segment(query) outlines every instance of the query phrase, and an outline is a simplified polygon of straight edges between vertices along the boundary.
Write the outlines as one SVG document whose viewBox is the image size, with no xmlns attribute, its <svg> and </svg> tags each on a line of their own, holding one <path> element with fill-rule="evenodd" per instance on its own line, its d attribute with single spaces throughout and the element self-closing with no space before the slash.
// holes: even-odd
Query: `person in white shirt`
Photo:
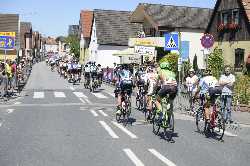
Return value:
<svg viewBox="0 0 250 166">
<path fill-rule="evenodd" d="M 219 82 L 220 85 L 223 86 L 222 93 L 221 103 L 221 107 L 224 112 L 224 116 L 225 120 L 231 123 L 233 123 L 231 115 L 232 107 L 232 102 L 233 94 L 232 96 L 233 90 L 233 86 L 235 82 L 235 77 L 230 71 L 230 66 L 226 66 L 225 69 L 225 71 L 223 75 L 221 75 Z"/>
<path fill-rule="evenodd" d="M 193 70 L 192 67 L 189 71 L 189 75 L 186 79 L 186 85 L 189 97 L 190 108 L 191 112 L 195 111 L 193 109 L 193 102 L 192 98 L 195 93 L 197 90 L 198 85 L 199 81 L 199 79 L 195 74 L 194 68 Z"/>
</svg>

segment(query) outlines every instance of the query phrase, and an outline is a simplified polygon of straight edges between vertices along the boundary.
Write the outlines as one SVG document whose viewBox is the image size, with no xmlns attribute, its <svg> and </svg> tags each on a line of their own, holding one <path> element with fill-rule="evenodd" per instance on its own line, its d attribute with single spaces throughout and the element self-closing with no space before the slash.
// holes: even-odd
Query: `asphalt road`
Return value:
<svg viewBox="0 0 250 166">
<path fill-rule="evenodd" d="M 134 109 L 131 116 L 136 121 L 132 124 L 125 127 L 120 125 L 115 122 L 114 111 L 115 100 L 112 87 L 103 85 L 96 94 L 84 89 L 82 85 L 74 85 L 70 84 L 59 76 L 56 72 L 51 72 L 44 62 L 34 66 L 30 79 L 20 98 L 5 104 L 0 105 L 0 166 L 77 166 L 81 165 L 92 166 L 131 166 L 135 165 L 140 166 L 159 166 L 163 165 L 176 166 L 230 166 L 235 165 L 244 166 L 248 166 L 250 162 L 250 139 L 247 134 L 250 130 L 248 126 L 241 126 L 239 132 L 227 131 L 223 143 L 214 139 L 205 138 L 204 135 L 197 133 L 193 118 L 189 116 L 181 114 L 177 109 L 175 113 L 175 143 L 170 143 L 153 134 L 151 125 L 143 122 L 144 118 L 142 113 Z"/>
</svg>

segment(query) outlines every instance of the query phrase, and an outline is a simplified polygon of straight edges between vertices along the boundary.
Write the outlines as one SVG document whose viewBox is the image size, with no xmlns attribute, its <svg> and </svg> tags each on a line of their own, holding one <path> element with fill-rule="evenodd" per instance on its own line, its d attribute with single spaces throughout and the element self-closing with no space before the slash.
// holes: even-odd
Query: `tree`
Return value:
<svg viewBox="0 0 250 166">
<path fill-rule="evenodd" d="M 193 68 L 196 73 L 198 70 L 197 57 L 196 53 L 193 60 Z"/>
<path fill-rule="evenodd" d="M 208 56 L 208 67 L 211 71 L 213 76 L 217 78 L 219 78 L 222 71 L 223 71 L 224 65 L 224 61 L 222 53 L 222 50 L 217 47 L 216 47 L 212 53 Z"/>
<path fill-rule="evenodd" d="M 67 44 L 68 44 L 70 49 L 70 53 L 73 53 L 74 55 L 74 57 L 79 58 L 80 56 L 80 40 L 77 36 L 73 35 L 69 35 L 65 40 Z"/>
</svg>

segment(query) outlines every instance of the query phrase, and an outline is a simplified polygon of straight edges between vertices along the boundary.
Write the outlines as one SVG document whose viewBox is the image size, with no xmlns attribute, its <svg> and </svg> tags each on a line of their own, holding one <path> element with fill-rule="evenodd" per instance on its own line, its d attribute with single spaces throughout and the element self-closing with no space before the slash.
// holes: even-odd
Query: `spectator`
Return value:
<svg viewBox="0 0 250 166">
<path fill-rule="evenodd" d="M 229 123 L 233 123 L 232 116 L 231 118 L 232 104 L 233 86 L 235 82 L 235 77 L 231 72 L 230 66 L 226 66 L 225 69 L 225 71 L 223 75 L 221 75 L 219 82 L 220 85 L 223 86 L 222 92 L 221 105 L 222 103 L 221 107 L 224 112 L 224 116 L 226 122 L 227 120 Z"/>
</svg>

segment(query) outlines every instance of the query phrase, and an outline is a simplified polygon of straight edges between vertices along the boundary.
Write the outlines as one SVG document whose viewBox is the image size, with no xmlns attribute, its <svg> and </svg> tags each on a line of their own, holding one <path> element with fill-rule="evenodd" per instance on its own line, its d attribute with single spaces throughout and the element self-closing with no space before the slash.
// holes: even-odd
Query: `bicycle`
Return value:
<svg viewBox="0 0 250 166">
<path fill-rule="evenodd" d="M 202 104 L 200 104 L 200 106 L 198 110 L 196 112 L 196 125 L 198 132 L 205 134 L 207 138 L 208 137 L 211 136 L 211 135 L 219 140 L 222 140 L 224 135 L 225 129 L 225 121 L 222 113 L 220 107 L 220 95 L 218 94 L 216 94 L 216 98 L 217 98 L 215 103 L 213 106 L 212 112 L 210 115 L 210 120 L 206 120 L 205 115 L 205 110 L 204 105 L 205 97 L 201 97 Z"/>
<path fill-rule="evenodd" d="M 153 122 L 153 133 L 156 135 L 158 135 L 161 127 L 163 130 L 163 137 L 165 140 L 167 136 L 168 141 L 172 141 L 172 139 L 174 131 L 174 120 L 173 105 L 173 101 L 170 100 L 169 95 L 166 95 L 165 97 L 161 99 L 161 105 L 162 111 L 158 113 L 156 112 L 157 111 L 153 112 L 152 124 Z"/>
<path fill-rule="evenodd" d="M 122 120 L 124 126 L 126 126 L 129 121 L 129 118 L 131 114 L 131 100 L 130 102 L 131 97 L 128 94 L 126 90 L 122 93 L 122 105 L 120 109 L 121 113 L 119 114 L 116 113 L 116 120 L 119 124 Z"/>
<path fill-rule="evenodd" d="M 145 112 L 146 110 L 146 105 L 147 105 L 146 101 L 145 92 L 144 85 L 139 85 L 139 93 L 137 93 L 136 100 L 136 105 L 138 110 L 141 111 Z"/>
</svg>

